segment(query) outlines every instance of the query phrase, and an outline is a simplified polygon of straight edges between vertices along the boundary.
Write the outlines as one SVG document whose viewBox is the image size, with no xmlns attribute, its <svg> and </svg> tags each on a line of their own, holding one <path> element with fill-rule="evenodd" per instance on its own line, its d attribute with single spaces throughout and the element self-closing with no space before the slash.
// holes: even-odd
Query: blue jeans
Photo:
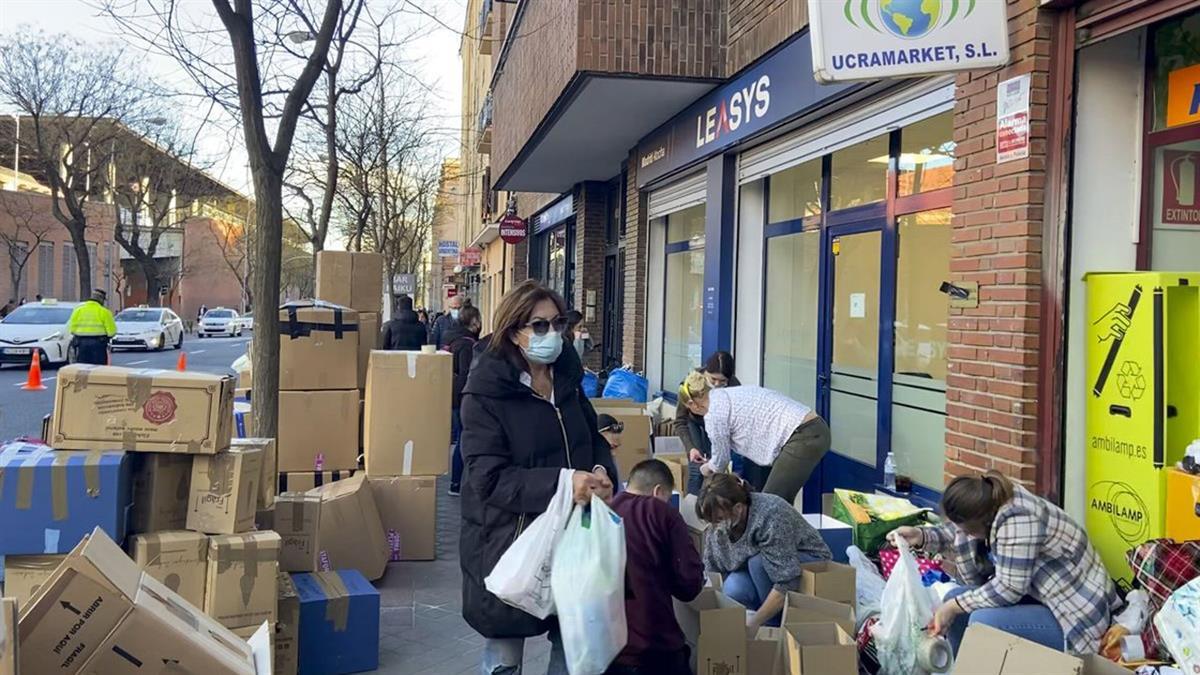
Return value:
<svg viewBox="0 0 1200 675">
<path fill-rule="evenodd" d="M 464 469 L 464 464 L 461 451 L 461 438 L 462 426 L 459 408 L 452 408 L 451 427 L 452 456 L 451 459 L 451 477 L 450 481 L 451 489 L 456 491 L 460 488 Z"/>
<path fill-rule="evenodd" d="M 490 639 L 485 641 L 481 663 L 481 675 L 522 675 L 525 638 Z M 550 658 L 546 675 L 568 675 L 561 636 L 557 628 L 553 628 L 548 634 L 551 644 Z"/>
<path fill-rule="evenodd" d="M 957 654 L 967 627 L 974 624 L 986 625 L 1052 649 L 1063 651 L 1065 647 L 1065 639 L 1060 625 L 1050 610 L 1045 606 L 1026 597 L 1020 604 L 1004 607 L 982 609 L 958 617 L 947 633 L 947 638 L 953 650 Z M 947 592 L 945 600 L 950 600 L 970 590 L 964 586 Z"/>
<path fill-rule="evenodd" d="M 722 589 L 725 595 L 738 602 L 750 610 L 755 610 L 759 609 L 775 585 L 767 574 L 761 554 L 756 554 L 749 559 L 746 568 L 725 575 Z M 779 626 L 782 613 L 766 622 L 768 626 Z M 810 556 L 801 555 L 802 562 L 817 562 L 817 558 Z"/>
</svg>

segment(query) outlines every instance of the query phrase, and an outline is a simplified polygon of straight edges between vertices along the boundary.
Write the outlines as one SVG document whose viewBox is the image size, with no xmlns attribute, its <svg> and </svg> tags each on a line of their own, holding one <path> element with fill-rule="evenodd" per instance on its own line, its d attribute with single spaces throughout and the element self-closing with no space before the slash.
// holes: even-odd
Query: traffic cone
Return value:
<svg viewBox="0 0 1200 675">
<path fill-rule="evenodd" d="M 23 390 L 31 391 L 42 390 L 46 389 L 42 382 L 42 378 L 39 352 L 34 350 L 26 384 L 22 386 Z"/>
<path fill-rule="evenodd" d="M 186 352 L 181 351 L 177 363 L 177 370 L 181 372 L 186 371 L 187 365 L 187 359 Z"/>
</svg>

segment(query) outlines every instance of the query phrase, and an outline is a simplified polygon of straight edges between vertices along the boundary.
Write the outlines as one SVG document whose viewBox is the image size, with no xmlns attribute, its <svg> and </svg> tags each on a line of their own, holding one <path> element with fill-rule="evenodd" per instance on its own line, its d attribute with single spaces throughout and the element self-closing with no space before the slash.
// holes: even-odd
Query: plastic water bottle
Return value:
<svg viewBox="0 0 1200 675">
<path fill-rule="evenodd" d="M 887 490 L 896 491 L 896 465 L 893 452 L 889 452 L 886 457 L 884 467 L 884 486 Z"/>
</svg>

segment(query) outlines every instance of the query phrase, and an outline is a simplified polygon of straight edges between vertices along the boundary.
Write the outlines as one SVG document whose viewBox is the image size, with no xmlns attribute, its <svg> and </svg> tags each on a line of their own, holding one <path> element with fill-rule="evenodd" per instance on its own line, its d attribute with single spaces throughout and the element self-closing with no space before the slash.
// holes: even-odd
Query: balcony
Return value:
<svg viewBox="0 0 1200 675">
<path fill-rule="evenodd" d="M 689 0 L 687 12 L 678 11 L 679 0 L 645 0 L 639 4 L 623 0 L 526 0 L 516 5 L 505 40 L 498 51 L 492 83 L 496 129 L 491 145 L 491 161 L 497 177 L 495 188 L 513 191 L 559 193 L 584 180 L 606 180 L 620 172 L 621 164 L 637 141 L 709 90 L 725 76 L 725 0 Z"/>
<path fill-rule="evenodd" d="M 489 55 L 493 54 L 494 37 L 493 33 L 495 21 L 495 13 L 493 10 L 494 0 L 482 0 L 479 14 L 477 40 L 476 41 L 480 54 L 485 55 Z"/>
<path fill-rule="evenodd" d="M 478 116 L 476 129 L 478 136 L 476 150 L 481 154 L 489 154 L 491 151 L 492 135 L 493 99 L 490 92 L 485 99 Z"/>
</svg>

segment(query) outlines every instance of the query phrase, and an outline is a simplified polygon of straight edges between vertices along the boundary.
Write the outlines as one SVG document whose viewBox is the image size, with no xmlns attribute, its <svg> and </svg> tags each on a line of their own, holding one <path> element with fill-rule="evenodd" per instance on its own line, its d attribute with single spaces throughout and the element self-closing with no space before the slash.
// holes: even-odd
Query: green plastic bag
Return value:
<svg viewBox="0 0 1200 675">
<path fill-rule="evenodd" d="M 890 496 L 873 494 L 841 489 L 834 489 L 833 518 L 852 526 L 854 545 L 868 555 L 876 553 L 884 544 L 888 533 L 901 526 L 924 524 L 927 511 L 916 506 L 907 500 Z"/>
</svg>

